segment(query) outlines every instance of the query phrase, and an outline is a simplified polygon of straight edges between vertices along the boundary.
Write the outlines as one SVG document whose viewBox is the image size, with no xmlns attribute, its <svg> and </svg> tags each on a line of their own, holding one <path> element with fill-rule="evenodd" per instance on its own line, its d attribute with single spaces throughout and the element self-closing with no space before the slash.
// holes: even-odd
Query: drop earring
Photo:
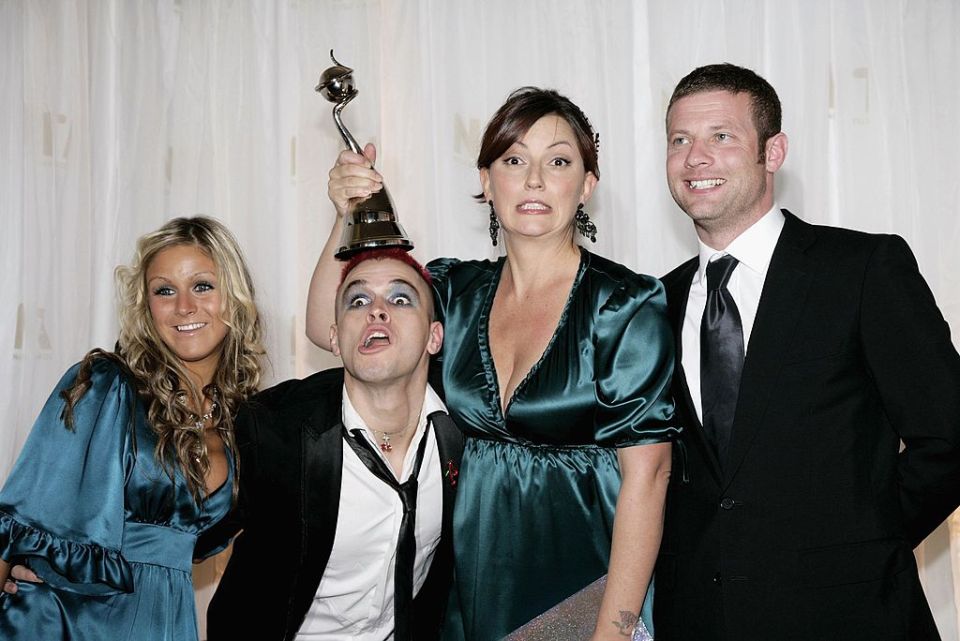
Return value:
<svg viewBox="0 0 960 641">
<path fill-rule="evenodd" d="M 596 241 L 597 228 L 587 213 L 583 208 L 585 204 L 581 203 L 578 206 L 575 216 L 575 222 L 577 229 L 581 235 L 589 239 L 595 243 Z"/>
<path fill-rule="evenodd" d="M 488 200 L 489 210 L 490 210 L 489 217 L 489 233 L 493 246 L 498 246 L 498 235 L 500 227 L 500 224 L 496 214 L 492 200 Z"/>
</svg>

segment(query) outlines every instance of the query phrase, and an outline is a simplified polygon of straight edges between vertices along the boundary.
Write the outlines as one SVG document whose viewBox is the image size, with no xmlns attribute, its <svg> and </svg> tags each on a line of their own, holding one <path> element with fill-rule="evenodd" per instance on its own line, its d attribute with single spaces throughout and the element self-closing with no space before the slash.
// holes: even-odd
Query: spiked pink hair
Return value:
<svg viewBox="0 0 960 641">
<path fill-rule="evenodd" d="M 340 286 L 345 281 L 348 274 L 357 266 L 361 263 L 371 259 L 375 260 L 390 259 L 396 260 L 404 263 L 412 267 L 423 279 L 428 285 L 432 286 L 432 278 L 429 272 L 417 261 L 408 252 L 398 248 L 376 248 L 358 252 L 345 261 L 342 271 Z"/>
</svg>

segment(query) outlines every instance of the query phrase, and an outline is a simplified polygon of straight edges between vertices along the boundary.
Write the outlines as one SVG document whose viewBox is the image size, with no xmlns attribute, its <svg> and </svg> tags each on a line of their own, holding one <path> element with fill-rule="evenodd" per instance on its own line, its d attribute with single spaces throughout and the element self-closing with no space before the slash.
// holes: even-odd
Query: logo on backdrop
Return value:
<svg viewBox="0 0 960 641">
<path fill-rule="evenodd" d="M 68 158 L 72 141 L 72 126 L 67 116 L 63 114 L 44 111 L 42 117 L 42 136 L 41 147 L 43 156 L 58 164 L 65 164 Z"/>
<path fill-rule="evenodd" d="M 870 123 L 870 99 L 871 95 L 870 80 L 870 72 L 868 67 L 856 67 L 849 71 L 849 75 L 841 75 L 839 81 L 831 74 L 830 78 L 828 114 L 832 118 L 836 116 L 838 91 L 842 94 L 840 101 L 851 122 L 860 125 L 864 125 Z"/>
<path fill-rule="evenodd" d="M 453 115 L 453 147 L 455 159 L 473 167 L 480 148 L 481 135 L 481 121 L 477 118 L 472 118 L 458 113 Z"/>
<path fill-rule="evenodd" d="M 25 345 L 29 352 L 42 356 L 52 354 L 52 345 L 45 324 L 45 308 L 34 308 L 32 313 L 28 315 L 27 311 L 23 303 L 20 303 L 17 308 L 14 343 L 14 358 L 18 359 L 23 357 Z M 28 328 L 35 331 L 27 332 Z"/>
</svg>

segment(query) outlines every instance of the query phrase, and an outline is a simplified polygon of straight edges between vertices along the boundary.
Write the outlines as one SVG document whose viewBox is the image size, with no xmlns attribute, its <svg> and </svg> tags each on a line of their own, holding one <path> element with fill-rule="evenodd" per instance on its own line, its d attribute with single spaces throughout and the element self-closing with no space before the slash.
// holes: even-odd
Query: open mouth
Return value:
<svg viewBox="0 0 960 641">
<path fill-rule="evenodd" d="M 204 322 L 199 322 L 197 323 L 193 323 L 181 325 L 176 325 L 175 327 L 178 332 L 188 332 L 197 330 L 204 327 L 207 324 Z"/>
<path fill-rule="evenodd" d="M 709 178 L 711 179 L 692 180 L 686 181 L 689 187 L 694 190 L 700 190 L 713 188 L 724 184 L 727 180 L 720 178 Z"/>
<path fill-rule="evenodd" d="M 521 213 L 536 214 L 541 214 L 550 211 L 550 207 L 547 205 L 539 201 L 528 201 L 520 204 L 517 208 Z"/>
<path fill-rule="evenodd" d="M 389 344 L 390 340 L 388 336 L 385 332 L 378 330 L 374 330 L 365 337 L 362 343 L 362 349 L 368 349 Z"/>
</svg>

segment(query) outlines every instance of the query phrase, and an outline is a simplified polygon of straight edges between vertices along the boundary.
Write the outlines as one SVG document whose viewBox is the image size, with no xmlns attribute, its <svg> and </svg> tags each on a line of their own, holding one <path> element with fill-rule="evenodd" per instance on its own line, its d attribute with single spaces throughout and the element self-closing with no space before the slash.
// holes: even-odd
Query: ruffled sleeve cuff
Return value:
<svg viewBox="0 0 960 641">
<path fill-rule="evenodd" d="M 119 551 L 106 549 L 96 544 L 81 543 L 60 538 L 42 530 L 25 524 L 6 512 L 0 510 L 0 557 L 10 562 L 25 559 L 33 570 L 46 582 L 60 588 L 77 592 L 105 594 L 133 592 L 134 586 L 132 569 Z"/>
</svg>

